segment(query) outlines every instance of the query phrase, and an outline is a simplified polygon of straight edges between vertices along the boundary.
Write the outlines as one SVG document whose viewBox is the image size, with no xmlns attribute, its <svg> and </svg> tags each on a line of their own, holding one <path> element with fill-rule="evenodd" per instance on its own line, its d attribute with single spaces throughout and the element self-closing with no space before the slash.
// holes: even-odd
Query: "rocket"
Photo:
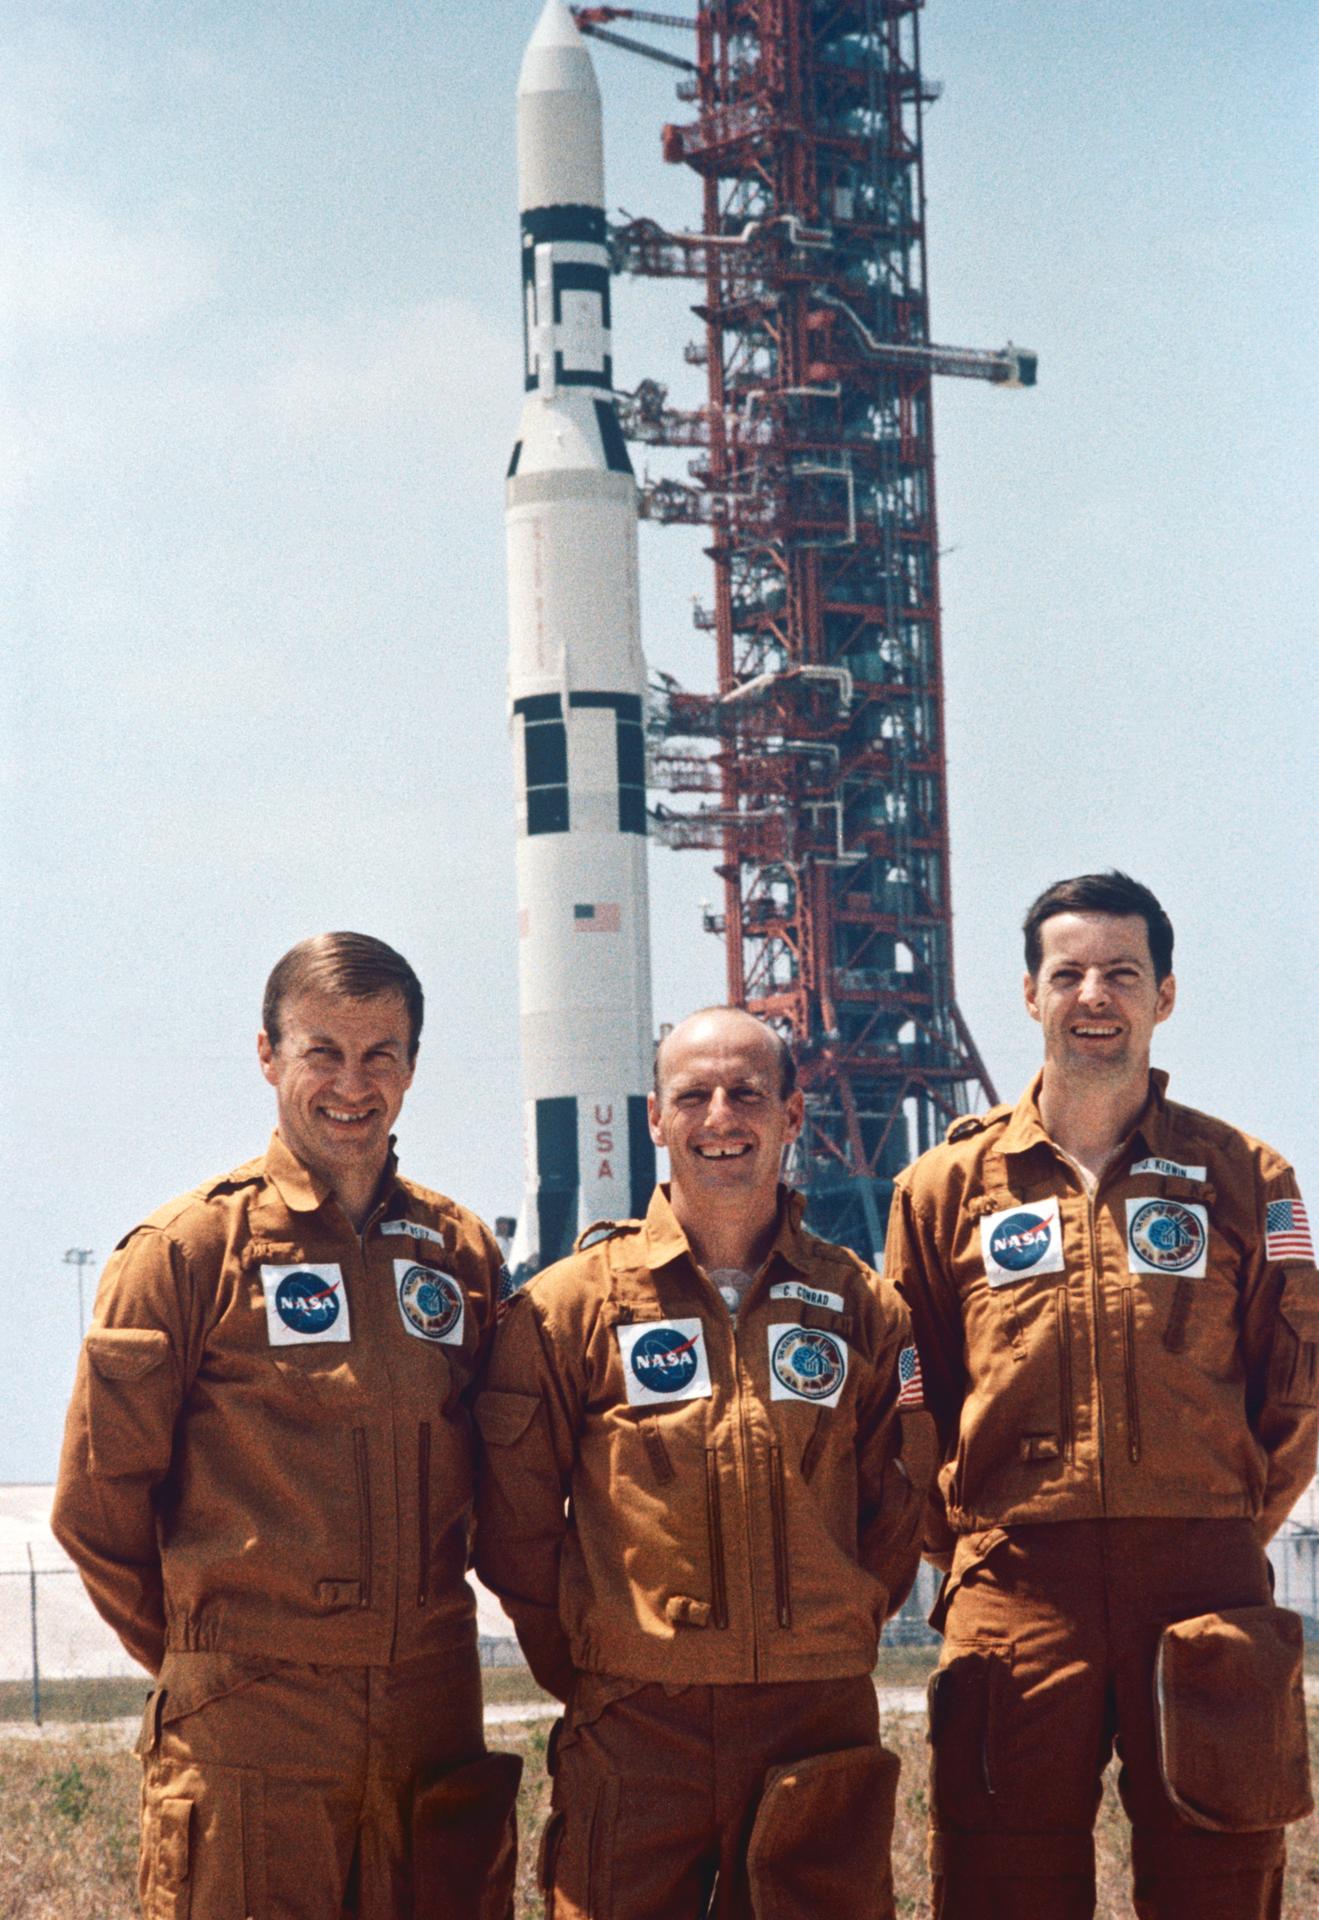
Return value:
<svg viewBox="0 0 1319 1920">
<path fill-rule="evenodd" d="M 510 717 L 515 765 L 521 1067 L 524 1099 L 525 1194 L 512 1254 L 515 1277 L 563 1256 L 586 1224 L 644 1214 L 656 1173 L 645 1104 L 652 1054 L 644 735 L 645 664 L 640 642 L 636 485 L 613 399 L 609 268 L 604 211 L 600 97 L 590 57 L 565 4 L 548 0 L 525 51 L 517 88 L 517 132 L 525 354 L 523 411 L 506 481 Z"/>
</svg>

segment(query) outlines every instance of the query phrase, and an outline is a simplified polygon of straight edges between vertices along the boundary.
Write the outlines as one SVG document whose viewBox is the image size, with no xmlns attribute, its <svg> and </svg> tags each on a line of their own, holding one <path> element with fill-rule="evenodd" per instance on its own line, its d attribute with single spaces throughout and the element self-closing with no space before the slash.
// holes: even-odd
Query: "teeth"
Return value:
<svg viewBox="0 0 1319 1920">
<path fill-rule="evenodd" d="M 1113 1037 L 1118 1033 L 1119 1029 L 1115 1027 L 1099 1027 L 1076 1027 L 1073 1031 L 1082 1037 Z"/>
<path fill-rule="evenodd" d="M 703 1157 L 715 1159 L 738 1157 L 749 1149 L 744 1145 L 726 1148 L 702 1147 L 695 1150 Z"/>
<path fill-rule="evenodd" d="M 369 1113 L 352 1113 L 327 1108 L 323 1110 L 330 1119 L 342 1123 L 357 1123 L 365 1120 L 370 1117 Z"/>
</svg>

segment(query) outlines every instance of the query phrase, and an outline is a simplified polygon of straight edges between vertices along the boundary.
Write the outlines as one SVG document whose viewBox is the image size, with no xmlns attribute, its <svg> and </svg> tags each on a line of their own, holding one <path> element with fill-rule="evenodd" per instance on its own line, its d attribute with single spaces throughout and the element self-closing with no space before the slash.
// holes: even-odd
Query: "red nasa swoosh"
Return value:
<svg viewBox="0 0 1319 1920">
<path fill-rule="evenodd" d="M 335 1281 L 318 1292 L 303 1296 L 299 1304 L 307 1306 L 317 1303 L 333 1296 L 337 1290 L 340 1283 Z"/>
</svg>

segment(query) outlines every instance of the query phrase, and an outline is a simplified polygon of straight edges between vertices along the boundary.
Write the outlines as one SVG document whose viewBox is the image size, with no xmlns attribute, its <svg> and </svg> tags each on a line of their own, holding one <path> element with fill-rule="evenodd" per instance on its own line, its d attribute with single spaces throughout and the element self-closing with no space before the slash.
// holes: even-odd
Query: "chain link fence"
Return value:
<svg viewBox="0 0 1319 1920">
<path fill-rule="evenodd" d="M 10 1565 L 0 1565 L 0 1719 L 30 1719 L 40 1725 L 52 1701 L 61 1703 L 60 1717 L 67 1717 L 69 1697 L 100 1704 L 100 1711 L 88 1710 L 86 1718 L 102 1718 L 105 1702 L 123 1700 L 125 1713 L 141 1702 L 148 1678 L 93 1609 L 75 1569 L 53 1544 L 27 1542 L 18 1555 L 9 1550 Z M 1310 1517 L 1316 1503 L 1313 1490 L 1301 1518 L 1289 1521 L 1268 1549 L 1275 1576 L 1277 1602 L 1303 1615 L 1307 1639 L 1319 1642 L 1319 1528 Z M 932 1645 L 937 1638 L 926 1624 L 940 1581 L 935 1569 L 922 1564 L 913 1593 L 885 1628 L 884 1643 L 899 1646 Z M 485 1667 L 520 1666 L 522 1657 L 506 1621 L 488 1594 L 478 1594 L 481 1660 Z"/>
</svg>

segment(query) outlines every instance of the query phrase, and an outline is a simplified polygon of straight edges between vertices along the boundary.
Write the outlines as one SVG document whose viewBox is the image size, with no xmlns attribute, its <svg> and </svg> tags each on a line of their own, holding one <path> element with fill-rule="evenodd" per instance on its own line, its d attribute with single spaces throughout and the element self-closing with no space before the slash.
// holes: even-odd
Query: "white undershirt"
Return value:
<svg viewBox="0 0 1319 1920">
<path fill-rule="evenodd" d="M 735 1319 L 745 1296 L 753 1284 L 754 1275 L 744 1270 L 736 1268 L 711 1269 L 709 1277 L 727 1308 L 731 1318 Z"/>
</svg>

